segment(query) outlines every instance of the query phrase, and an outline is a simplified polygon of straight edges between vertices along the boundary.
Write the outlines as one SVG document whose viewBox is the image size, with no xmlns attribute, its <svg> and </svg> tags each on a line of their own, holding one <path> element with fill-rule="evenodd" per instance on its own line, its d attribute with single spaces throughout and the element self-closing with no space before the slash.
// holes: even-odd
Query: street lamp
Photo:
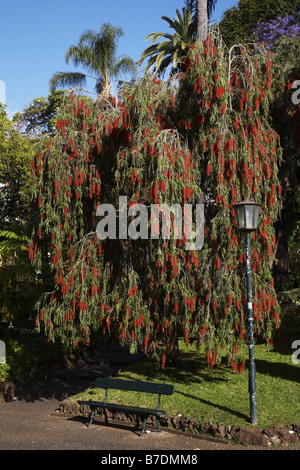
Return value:
<svg viewBox="0 0 300 470">
<path fill-rule="evenodd" d="M 247 200 L 245 200 L 233 206 L 235 210 L 239 230 L 245 231 L 246 257 L 247 291 L 248 324 L 249 336 L 249 383 L 250 405 L 250 420 L 253 425 L 257 424 L 257 411 L 256 388 L 256 374 L 254 356 L 253 324 L 252 303 L 251 271 L 250 237 L 250 232 L 257 230 L 260 208 L 260 204 Z"/>
</svg>

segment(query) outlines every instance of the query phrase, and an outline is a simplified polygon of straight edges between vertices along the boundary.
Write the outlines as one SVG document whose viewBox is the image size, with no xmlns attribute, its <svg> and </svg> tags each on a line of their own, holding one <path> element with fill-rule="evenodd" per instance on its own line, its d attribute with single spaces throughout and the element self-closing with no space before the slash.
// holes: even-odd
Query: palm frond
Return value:
<svg viewBox="0 0 300 470">
<path fill-rule="evenodd" d="M 173 68 L 172 73 L 181 69 L 182 65 L 182 59 L 186 56 L 188 49 L 194 40 L 194 30 L 191 10 L 184 8 L 182 8 L 182 15 L 179 10 L 176 10 L 178 16 L 173 20 L 165 16 L 162 17 L 174 31 L 173 35 L 171 34 L 159 32 L 149 34 L 146 39 L 152 39 L 153 44 L 144 50 L 141 56 L 141 61 L 148 59 L 147 70 L 154 65 L 157 73 L 161 75 L 163 73 L 163 65 L 168 67 L 173 63 Z"/>
<path fill-rule="evenodd" d="M 101 27 L 99 33 L 89 29 L 81 34 L 78 44 L 69 46 L 65 54 L 65 59 L 68 64 L 71 62 L 77 67 L 82 66 L 86 73 L 74 72 L 59 72 L 53 75 L 49 83 L 51 90 L 55 90 L 58 86 L 63 87 L 86 85 L 86 79 L 89 75 L 96 80 L 96 87 L 97 94 L 109 85 L 110 77 L 119 78 L 119 74 L 125 72 L 133 72 L 136 68 L 134 61 L 129 56 L 116 57 L 117 40 L 124 35 L 123 29 L 114 27 L 108 23 L 104 23 Z"/>
<path fill-rule="evenodd" d="M 122 56 L 117 60 L 119 61 L 115 64 L 114 71 L 115 71 L 114 75 L 117 76 L 122 72 L 123 73 L 133 72 L 136 71 L 137 68 L 135 63 L 131 57 L 127 56 Z"/>
<path fill-rule="evenodd" d="M 86 75 L 82 73 L 74 72 L 57 72 L 57 73 L 53 75 L 49 82 L 49 87 L 51 91 L 53 91 L 59 87 L 65 88 L 63 87 L 78 86 L 82 86 L 86 84 Z"/>
</svg>

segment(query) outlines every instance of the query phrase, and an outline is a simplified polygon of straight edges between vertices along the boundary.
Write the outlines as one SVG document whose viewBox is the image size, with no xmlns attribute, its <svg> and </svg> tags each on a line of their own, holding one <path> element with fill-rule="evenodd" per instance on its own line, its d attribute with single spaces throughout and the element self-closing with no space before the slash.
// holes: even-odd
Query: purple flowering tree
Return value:
<svg viewBox="0 0 300 470">
<path fill-rule="evenodd" d="M 276 19 L 264 22 L 257 22 L 255 30 L 255 40 L 264 44 L 266 48 L 270 48 L 274 47 L 278 40 L 284 36 L 290 38 L 297 38 L 300 34 L 300 27 L 298 19 L 294 16 L 290 15 L 286 15 L 285 17 L 278 16 Z"/>
</svg>

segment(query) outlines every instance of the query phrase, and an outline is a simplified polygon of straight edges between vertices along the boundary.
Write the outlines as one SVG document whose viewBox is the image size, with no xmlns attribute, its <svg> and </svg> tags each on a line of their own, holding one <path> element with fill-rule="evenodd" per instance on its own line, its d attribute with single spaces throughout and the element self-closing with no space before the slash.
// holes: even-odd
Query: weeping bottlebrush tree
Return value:
<svg viewBox="0 0 300 470">
<path fill-rule="evenodd" d="M 182 334 L 186 343 L 194 342 L 206 344 L 208 362 L 212 366 L 226 356 L 235 368 L 239 361 L 239 343 L 247 340 L 245 258 L 245 248 L 236 228 L 233 204 L 247 197 L 253 198 L 262 205 L 259 231 L 252 235 L 253 313 L 256 333 L 271 341 L 274 330 L 279 326 L 279 312 L 271 274 L 275 245 L 273 225 L 279 209 L 277 170 L 280 154 L 277 138 L 268 121 L 271 74 L 270 58 L 263 49 L 239 47 L 229 53 L 224 49 L 220 38 L 212 32 L 204 43 L 193 46 L 185 62 L 185 72 L 165 83 L 150 75 L 125 87 L 121 101 L 102 111 L 79 94 L 69 93 L 57 122 L 57 132 L 53 138 L 41 141 L 31 169 L 35 180 L 33 192 L 40 210 L 41 220 L 30 246 L 30 255 L 33 263 L 40 264 L 42 243 L 47 243 L 55 288 L 40 299 L 37 326 L 43 325 L 50 341 L 58 334 L 62 339 L 76 345 L 81 342 L 88 344 L 94 332 L 128 343 L 134 352 L 139 344 L 147 354 L 156 356 L 162 366 L 177 353 L 177 337 Z M 186 208 L 194 208 L 191 230 L 197 231 L 198 220 L 195 214 L 201 202 L 205 206 L 204 246 L 200 249 L 187 244 L 191 239 L 191 232 L 185 230 Z M 100 239 L 97 227 L 100 222 L 106 224 L 107 236 Z M 109 217 L 99 218 L 99 209 L 106 210 Z"/>
</svg>

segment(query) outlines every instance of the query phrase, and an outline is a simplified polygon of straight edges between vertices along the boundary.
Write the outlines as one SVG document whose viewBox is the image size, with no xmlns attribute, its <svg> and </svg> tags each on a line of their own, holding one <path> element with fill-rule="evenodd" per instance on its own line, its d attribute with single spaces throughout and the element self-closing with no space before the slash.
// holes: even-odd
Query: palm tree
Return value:
<svg viewBox="0 0 300 470">
<path fill-rule="evenodd" d="M 181 70 L 183 65 L 183 59 L 187 54 L 189 48 L 193 41 L 193 35 L 194 29 L 192 17 L 192 12 L 190 9 L 182 8 L 182 14 L 176 9 L 177 17 L 172 20 L 165 16 L 162 17 L 174 31 L 174 34 L 170 34 L 159 32 L 149 34 L 145 40 L 152 39 L 153 43 L 152 45 L 145 49 L 141 56 L 141 63 L 144 59 L 149 58 L 145 71 L 148 71 L 154 64 L 157 75 L 164 75 L 168 67 L 171 67 L 170 74 L 173 74 Z M 160 42 L 155 42 L 162 38 L 166 39 Z"/>
<path fill-rule="evenodd" d="M 206 39 L 207 35 L 207 29 L 208 19 L 210 19 L 213 11 L 218 0 L 185 0 L 186 7 L 191 9 L 193 13 L 194 27 L 196 32 L 197 40 L 202 40 Z"/>
<path fill-rule="evenodd" d="M 51 92 L 59 87 L 78 86 L 82 86 L 86 84 L 87 77 L 96 79 L 95 91 L 102 96 L 110 96 L 111 78 L 118 78 L 121 73 L 133 72 L 136 68 L 134 61 L 128 56 L 116 57 L 117 42 L 124 34 L 123 30 L 112 26 L 108 23 L 104 23 L 101 27 L 100 32 L 96 32 L 92 30 L 87 30 L 80 36 L 78 44 L 70 46 L 65 53 L 65 58 L 68 65 L 72 61 L 75 67 L 80 66 L 88 73 L 74 72 L 58 72 L 53 75 L 49 83 Z"/>
</svg>

